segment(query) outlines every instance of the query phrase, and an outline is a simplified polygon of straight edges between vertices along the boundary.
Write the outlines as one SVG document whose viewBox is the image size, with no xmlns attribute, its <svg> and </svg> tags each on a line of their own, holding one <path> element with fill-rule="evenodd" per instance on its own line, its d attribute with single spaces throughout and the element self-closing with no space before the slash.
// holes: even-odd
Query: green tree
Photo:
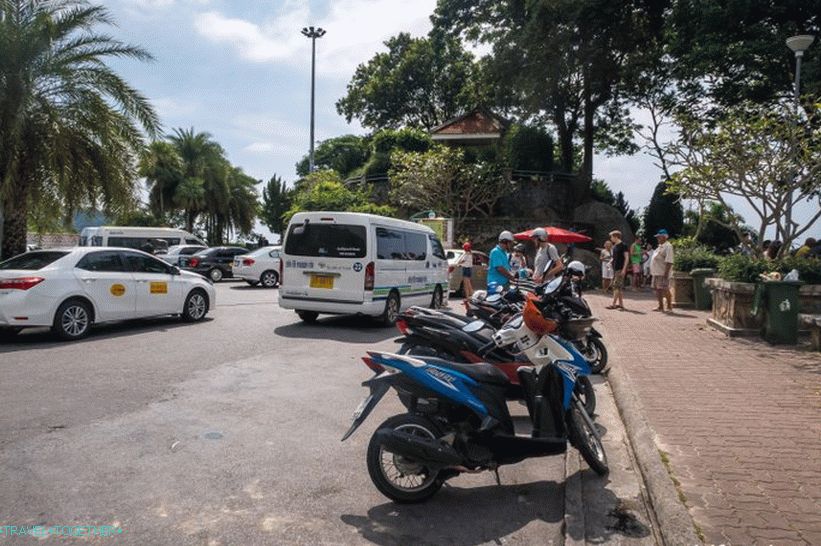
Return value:
<svg viewBox="0 0 821 546">
<path fill-rule="evenodd" d="M 413 128 L 403 128 L 401 129 L 383 129 L 375 133 L 371 140 L 371 152 L 370 157 L 363 169 L 363 176 L 368 177 L 385 177 L 391 169 L 391 153 L 396 150 L 411 152 L 425 152 L 433 146 L 433 142 L 427 132 Z"/>
<path fill-rule="evenodd" d="M 139 165 L 139 174 L 146 179 L 149 189 L 149 202 L 152 213 L 162 221 L 168 213 L 174 209 L 174 198 L 176 190 L 184 179 L 183 168 L 183 163 L 176 149 L 169 141 L 154 141 L 143 151 Z"/>
<path fill-rule="evenodd" d="M 393 168 L 390 173 L 392 199 L 409 210 L 422 210 L 433 209 L 455 219 L 458 223 L 466 217 L 471 215 L 490 216 L 498 199 L 511 190 L 510 182 L 500 171 L 496 164 L 483 162 L 466 163 L 463 150 L 438 145 L 425 153 L 394 151 L 392 155 Z"/>
<path fill-rule="evenodd" d="M 517 124 L 509 128 L 505 136 L 504 143 L 507 162 L 512 169 L 530 171 L 553 171 L 553 140 L 544 128 Z"/>
<path fill-rule="evenodd" d="M 350 188 L 343 183 L 338 173 L 329 170 L 315 172 L 302 179 L 292 195 L 292 203 L 290 209 L 283 215 L 283 222 L 287 223 L 295 213 L 305 211 L 344 211 L 369 213 L 387 216 L 392 216 L 396 213 L 392 207 L 385 205 L 377 205 L 371 202 L 370 193 L 366 190 Z"/>
<path fill-rule="evenodd" d="M 691 236 L 699 243 L 722 253 L 737 246 L 741 242 L 734 228 L 736 225 L 740 226 L 744 224 L 744 219 L 730 208 L 716 202 L 708 202 L 699 210 L 689 210 L 685 212 L 685 233 Z"/>
<path fill-rule="evenodd" d="M 261 222 L 267 226 L 271 231 L 279 234 L 283 233 L 285 226 L 283 222 L 283 214 L 291 208 L 291 192 L 286 186 L 285 182 L 275 174 L 267 183 L 263 189 L 260 216 Z"/>
<path fill-rule="evenodd" d="M 256 188 L 257 180 L 246 174 L 239 167 L 232 167 L 229 172 L 228 181 L 229 194 L 228 207 L 218 212 L 218 227 L 221 231 L 220 236 L 222 241 L 229 240 L 233 235 L 248 236 L 253 228 L 256 220 L 259 204 Z"/>
<path fill-rule="evenodd" d="M 3 204 L 3 241 L 0 255 L 6 257 L 25 251 L 27 221 L 31 203 L 63 212 L 66 217 L 82 207 L 101 208 L 112 214 L 136 206 L 136 170 L 137 156 L 143 145 L 142 129 L 153 135 L 159 126 L 157 116 L 145 98 L 105 63 L 111 59 L 149 60 L 150 56 L 144 49 L 122 43 L 96 31 L 97 27 L 113 23 L 107 10 L 80 0 L 0 0 L 0 198 Z"/>
<path fill-rule="evenodd" d="M 683 228 L 683 209 L 679 195 L 669 189 L 667 182 L 663 181 L 657 184 L 644 216 L 644 229 L 645 237 L 651 238 L 661 229 L 666 229 L 672 238 L 681 235 Z"/>
<path fill-rule="evenodd" d="M 384 42 L 389 51 L 378 53 L 366 63 L 359 65 L 347 88 L 347 94 L 336 103 L 337 110 L 349 123 L 357 118 L 364 127 L 375 129 L 409 126 L 429 130 L 460 113 L 474 104 L 474 99 L 471 95 L 473 70 L 473 56 L 463 49 L 460 40 L 443 36 L 435 37 L 413 38 L 407 33 L 402 33 Z"/>
<path fill-rule="evenodd" d="M 332 169 L 340 173 L 343 178 L 348 177 L 352 172 L 365 164 L 370 154 L 370 149 L 368 139 L 353 135 L 345 135 L 322 141 L 315 150 L 315 170 Z M 307 154 L 296 164 L 296 171 L 299 176 L 306 176 L 309 172 L 309 158 Z"/>
<path fill-rule="evenodd" d="M 494 103 L 522 118 L 536 118 L 550 123 L 557 134 L 560 165 L 567 173 L 574 169 L 574 147 L 580 139 L 583 152 L 580 173 L 580 198 L 585 196 L 592 178 L 594 147 L 612 153 L 635 152 L 632 136 L 633 125 L 626 108 L 626 94 L 635 76 L 660 53 L 656 45 L 661 38 L 662 16 L 669 2 L 644 0 L 546 0 L 538 2 L 499 2 L 495 0 L 440 0 L 434 18 L 435 28 L 452 35 L 460 35 L 492 46 L 493 52 L 482 65 L 482 77 L 493 84 Z"/>
<path fill-rule="evenodd" d="M 194 177 L 187 177 L 176 187 L 174 195 L 174 204 L 181 208 L 184 212 L 185 218 L 185 227 L 187 231 L 193 232 L 198 211 L 202 210 L 205 204 L 205 188 L 202 179 Z"/>
<path fill-rule="evenodd" d="M 764 0 L 676 0 L 667 18 L 666 66 L 677 85 L 678 101 L 685 106 L 708 99 L 717 108 L 711 113 L 718 114 L 726 107 L 747 101 L 764 104 L 792 96 L 794 55 L 785 45 L 785 38 L 797 34 L 821 35 L 821 0 L 791 0 L 775 2 Z M 817 42 L 805 54 L 802 65 L 802 92 L 809 96 L 808 107 L 821 97 L 821 48 Z"/>
</svg>

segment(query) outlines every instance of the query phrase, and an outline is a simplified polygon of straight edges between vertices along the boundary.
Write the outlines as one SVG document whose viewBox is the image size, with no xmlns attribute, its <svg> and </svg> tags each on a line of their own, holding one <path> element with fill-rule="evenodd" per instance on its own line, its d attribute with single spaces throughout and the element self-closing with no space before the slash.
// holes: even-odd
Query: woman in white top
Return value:
<svg viewBox="0 0 821 546">
<path fill-rule="evenodd" d="M 604 243 L 604 247 L 601 251 L 600 256 L 600 260 L 602 264 L 602 289 L 606 291 L 610 286 L 614 277 L 614 272 L 612 262 L 612 242 L 608 240 Z"/>
<path fill-rule="evenodd" d="M 470 242 L 466 242 L 463 246 L 464 252 L 456 264 L 456 267 L 460 267 L 462 271 L 462 281 L 463 293 L 465 298 L 469 298 L 473 295 L 472 279 L 473 257 L 472 250 L 472 246 Z"/>
</svg>

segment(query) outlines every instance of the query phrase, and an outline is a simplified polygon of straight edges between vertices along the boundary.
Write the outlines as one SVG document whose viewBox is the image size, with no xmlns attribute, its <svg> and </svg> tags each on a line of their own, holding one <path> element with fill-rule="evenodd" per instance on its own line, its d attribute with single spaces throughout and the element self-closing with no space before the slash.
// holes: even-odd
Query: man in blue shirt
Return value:
<svg viewBox="0 0 821 546">
<path fill-rule="evenodd" d="M 509 282 L 515 278 L 511 270 L 509 259 L 509 253 L 514 240 L 513 234 L 509 231 L 503 231 L 499 236 L 497 246 L 490 253 L 487 281 L 488 285 L 488 293 L 494 292 L 497 286 L 501 286 L 506 287 Z"/>
</svg>

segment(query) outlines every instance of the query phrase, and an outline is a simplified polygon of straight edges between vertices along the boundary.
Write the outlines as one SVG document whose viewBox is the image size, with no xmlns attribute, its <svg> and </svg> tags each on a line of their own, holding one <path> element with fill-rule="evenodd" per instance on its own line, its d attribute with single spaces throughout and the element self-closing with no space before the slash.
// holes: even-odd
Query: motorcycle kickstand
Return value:
<svg viewBox="0 0 821 546">
<path fill-rule="evenodd" d="M 500 475 L 499 477 L 498 467 L 497 467 L 493 469 L 497 486 L 501 486 Z"/>
</svg>

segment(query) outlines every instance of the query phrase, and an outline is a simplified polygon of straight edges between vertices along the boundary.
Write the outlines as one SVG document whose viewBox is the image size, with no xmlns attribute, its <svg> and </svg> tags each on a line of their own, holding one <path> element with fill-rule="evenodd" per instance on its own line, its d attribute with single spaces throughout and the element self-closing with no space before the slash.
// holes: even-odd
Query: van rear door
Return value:
<svg viewBox="0 0 821 546">
<path fill-rule="evenodd" d="M 290 298 L 343 303 L 362 303 L 364 296 L 364 287 L 368 242 L 367 227 L 363 224 L 338 223 L 330 216 L 317 221 L 290 224 L 285 243 L 283 262 L 283 288 Z"/>
</svg>

